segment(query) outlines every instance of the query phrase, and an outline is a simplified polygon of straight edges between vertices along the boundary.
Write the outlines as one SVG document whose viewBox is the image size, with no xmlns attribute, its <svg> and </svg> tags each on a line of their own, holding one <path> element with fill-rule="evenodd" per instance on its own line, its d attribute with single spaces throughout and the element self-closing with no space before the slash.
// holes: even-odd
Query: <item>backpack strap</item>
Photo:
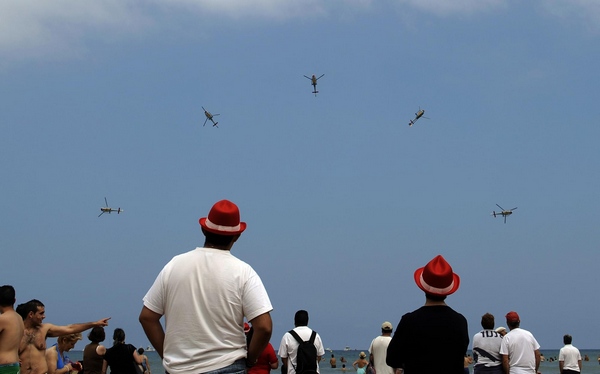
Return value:
<svg viewBox="0 0 600 374">
<path fill-rule="evenodd" d="M 296 332 L 292 329 L 293 330 L 288 331 L 289 334 L 294 337 L 296 341 L 300 344 L 301 344 L 304 342 Z M 294 369 L 295 372 L 297 370 L 296 367 L 291 360 L 289 360 L 289 363 Z"/>
<path fill-rule="evenodd" d="M 290 335 L 291 335 L 295 338 L 298 343 L 303 343 L 305 342 L 293 329 L 289 331 Z M 313 345 L 316 337 L 316 331 L 313 330 L 310 337 L 308 341 L 309 342 Z"/>
<path fill-rule="evenodd" d="M 290 335 L 292 335 L 298 343 L 302 343 L 305 341 L 303 340 L 302 340 L 298 334 L 293 330 L 293 329 L 289 331 Z M 312 339 L 312 336 L 311 337 Z"/>
</svg>

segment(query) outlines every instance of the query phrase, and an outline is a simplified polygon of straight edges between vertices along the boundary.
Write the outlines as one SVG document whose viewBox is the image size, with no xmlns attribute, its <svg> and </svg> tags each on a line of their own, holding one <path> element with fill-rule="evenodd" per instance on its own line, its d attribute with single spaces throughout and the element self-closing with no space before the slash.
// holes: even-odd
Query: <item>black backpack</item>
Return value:
<svg viewBox="0 0 600 374">
<path fill-rule="evenodd" d="M 296 366 L 292 365 L 297 374 L 313 374 L 317 373 L 317 350 L 314 344 L 316 332 L 313 330 L 309 340 L 304 342 L 300 337 L 294 330 L 290 330 L 289 332 L 296 340 L 299 344 L 296 360 Z"/>
</svg>

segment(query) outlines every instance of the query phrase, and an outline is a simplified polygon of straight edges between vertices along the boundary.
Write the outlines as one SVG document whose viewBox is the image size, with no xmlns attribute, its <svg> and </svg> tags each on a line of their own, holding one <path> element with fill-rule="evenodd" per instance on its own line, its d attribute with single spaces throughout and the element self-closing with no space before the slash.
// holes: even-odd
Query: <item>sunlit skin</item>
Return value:
<svg viewBox="0 0 600 374">
<path fill-rule="evenodd" d="M 38 306 L 36 312 L 29 312 L 24 321 L 24 334 L 19 349 L 19 356 L 21 364 L 21 374 L 44 374 L 48 372 L 48 366 L 46 360 L 46 338 L 51 337 L 56 337 L 84 331 L 95 326 L 107 326 L 109 318 L 105 318 L 95 322 L 72 324 L 65 326 L 59 326 L 48 323 L 43 323 L 45 316 L 45 308 Z"/>
<path fill-rule="evenodd" d="M 24 333 L 24 324 L 20 315 L 16 313 L 12 305 L 8 306 L 0 307 L 0 365 L 14 364 L 19 362 L 19 357 L 18 352 L 20 343 Z"/>
<path fill-rule="evenodd" d="M 72 368 L 77 366 L 76 363 L 72 364 L 66 364 L 63 368 L 57 369 L 58 359 L 58 355 L 60 352 L 61 356 L 65 353 L 63 352 L 68 352 L 76 346 L 78 339 L 71 340 L 69 339 L 63 339 L 59 338 L 56 346 L 51 347 L 46 350 L 46 360 L 48 367 L 48 374 L 66 374 L 70 372 Z"/>
</svg>

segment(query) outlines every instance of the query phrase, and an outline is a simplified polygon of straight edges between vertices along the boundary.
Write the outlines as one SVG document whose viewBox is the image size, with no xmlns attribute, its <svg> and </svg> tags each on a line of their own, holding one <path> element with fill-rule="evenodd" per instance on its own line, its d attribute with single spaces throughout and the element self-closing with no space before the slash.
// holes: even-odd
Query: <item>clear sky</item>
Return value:
<svg viewBox="0 0 600 374">
<path fill-rule="evenodd" d="M 204 243 L 197 219 L 206 215 L 214 202 L 226 198 L 237 203 L 248 226 L 232 253 L 251 264 L 262 277 L 274 306 L 273 346 L 291 326 L 296 309 L 309 310 L 311 326 L 321 334 L 326 347 L 366 349 L 386 319 L 396 325 L 403 314 L 422 305 L 425 297 L 413 282 L 413 271 L 441 253 L 461 277 L 461 288 L 446 301 L 468 319 L 471 336 L 480 330 L 480 316 L 491 311 L 500 327 L 510 309 L 520 313 L 523 327 L 533 332 L 543 348 L 559 348 L 565 333 L 570 333 L 579 348 L 599 348 L 598 340 L 599 192 L 600 2 L 580 0 L 513 1 L 509 0 L 305 0 L 40 1 L 0 1 L 0 128 L 2 283 L 15 285 L 19 304 L 35 297 L 46 304 L 47 323 L 64 324 L 112 317 L 109 328 L 124 327 L 130 344 L 148 345 L 137 319 L 145 293 L 167 260 Z M 490 215 L 498 203 L 506 209 L 519 207 L 506 222 Z M 219 127 L 204 126 L 202 106 L 218 115 Z M 124 209 L 124 213 L 98 216 L 106 196 L 111 207 Z M 322 74 L 316 98 L 305 75 Z M 421 107 L 427 113 L 412 128 L 407 125 Z"/>
</svg>

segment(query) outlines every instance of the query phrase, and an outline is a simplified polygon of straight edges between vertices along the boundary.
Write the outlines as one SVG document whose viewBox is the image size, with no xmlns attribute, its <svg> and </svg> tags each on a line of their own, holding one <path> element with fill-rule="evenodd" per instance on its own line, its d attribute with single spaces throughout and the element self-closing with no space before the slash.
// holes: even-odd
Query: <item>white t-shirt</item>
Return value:
<svg viewBox="0 0 600 374">
<path fill-rule="evenodd" d="M 279 348 L 278 355 L 282 358 L 288 358 L 287 371 L 288 374 L 296 374 L 294 367 L 296 364 L 297 352 L 299 344 L 295 338 L 287 331 L 283 336 Z M 307 341 L 309 340 L 313 330 L 306 326 L 299 326 L 293 329 L 299 336 L 302 340 Z M 314 343 L 318 357 L 324 356 L 325 352 L 321 338 L 317 332 Z M 320 372 L 318 362 L 317 363 L 317 372 Z"/>
<path fill-rule="evenodd" d="M 211 371 L 227 366 L 239 359 L 246 357 L 246 342 L 243 330 L 244 316 L 249 320 L 273 310 L 268 295 L 259 276 L 249 265 L 233 256 L 230 251 L 211 248 L 197 248 L 189 252 L 176 256 L 165 266 L 144 298 L 144 306 L 156 313 L 164 316 L 165 335 L 163 365 L 170 374 L 199 373 Z"/>
<path fill-rule="evenodd" d="M 393 368 L 386 364 L 387 350 L 389 344 L 392 338 L 391 336 L 377 336 L 371 343 L 369 350 L 370 354 L 373 354 L 374 360 L 375 369 L 377 374 L 393 374 Z"/>
<path fill-rule="evenodd" d="M 502 364 L 502 360 L 500 354 L 500 349 L 502 341 L 502 335 L 491 329 L 484 329 L 473 336 L 473 354 L 476 360 L 475 365 L 482 365 L 489 367 L 497 366 Z M 490 355 L 492 358 L 487 357 L 486 353 Z M 478 350 L 484 350 L 483 354 Z"/>
<path fill-rule="evenodd" d="M 563 370 L 570 370 L 579 372 L 580 370 L 578 362 L 581 361 L 581 357 L 580 352 L 577 348 L 570 344 L 568 344 L 560 349 L 559 356 L 559 361 L 564 361 Z"/>
<path fill-rule="evenodd" d="M 509 356 L 510 374 L 535 374 L 535 350 L 539 350 L 540 346 L 534 337 L 529 331 L 519 328 L 513 329 L 503 337 L 500 350 L 500 354 Z"/>
</svg>

